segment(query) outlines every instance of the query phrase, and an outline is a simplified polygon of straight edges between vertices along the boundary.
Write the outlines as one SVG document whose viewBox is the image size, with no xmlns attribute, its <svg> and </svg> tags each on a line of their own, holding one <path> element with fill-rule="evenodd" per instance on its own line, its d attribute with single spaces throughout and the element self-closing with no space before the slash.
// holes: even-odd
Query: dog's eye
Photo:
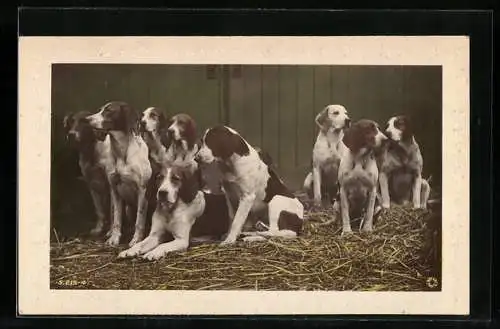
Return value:
<svg viewBox="0 0 500 329">
<path fill-rule="evenodd" d="M 178 182 L 180 181 L 180 177 L 176 175 L 173 175 L 171 178 L 172 182 Z"/>
<path fill-rule="evenodd" d="M 338 115 L 339 113 L 339 111 L 337 110 L 333 112 L 333 115 Z"/>
</svg>

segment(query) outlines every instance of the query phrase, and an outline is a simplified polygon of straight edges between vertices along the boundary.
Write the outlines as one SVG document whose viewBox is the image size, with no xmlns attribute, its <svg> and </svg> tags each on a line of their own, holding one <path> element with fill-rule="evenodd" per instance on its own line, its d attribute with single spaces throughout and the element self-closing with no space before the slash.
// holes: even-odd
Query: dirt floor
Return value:
<svg viewBox="0 0 500 329">
<path fill-rule="evenodd" d="M 50 265 L 51 289 L 151 289 L 192 290 L 203 289 L 226 290 L 348 290 L 391 291 L 423 291 L 440 289 L 440 236 L 436 227 L 440 226 L 440 217 L 426 211 L 418 211 L 404 207 L 395 207 L 381 214 L 377 221 L 373 234 L 356 233 L 350 236 L 341 237 L 339 221 L 331 222 L 332 214 L 326 211 L 306 211 L 307 222 L 303 236 L 295 240 L 274 239 L 264 242 L 241 242 L 229 247 L 221 247 L 216 244 L 193 245 L 187 252 L 172 253 L 160 261 L 150 262 L 139 259 L 117 260 L 116 255 L 127 246 L 107 247 L 100 241 L 77 239 L 63 241 L 58 237 L 56 242 L 51 244 Z"/>
</svg>

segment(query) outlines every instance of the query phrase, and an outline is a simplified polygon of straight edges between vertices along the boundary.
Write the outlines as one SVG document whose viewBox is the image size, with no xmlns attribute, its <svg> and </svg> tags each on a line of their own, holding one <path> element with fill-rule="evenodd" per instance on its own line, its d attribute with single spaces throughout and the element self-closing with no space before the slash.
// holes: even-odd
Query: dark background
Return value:
<svg viewBox="0 0 500 329">
<path fill-rule="evenodd" d="M 280 174 L 291 188 L 299 189 L 310 167 L 312 150 L 318 130 L 314 122 L 315 117 L 327 104 L 341 104 L 346 107 L 352 119 L 371 118 L 383 126 L 389 117 L 399 114 L 410 115 L 424 159 L 424 178 L 432 174 L 433 187 L 440 190 L 441 176 L 442 71 L 440 66 L 370 66 L 214 65 L 54 64 L 52 71 L 52 154 L 51 184 L 52 218 L 54 227 L 61 236 L 83 229 L 80 225 L 91 225 L 94 220 L 89 194 L 83 181 L 76 179 L 80 174 L 77 164 L 77 155 L 69 150 L 64 141 L 63 118 L 67 113 L 84 110 L 94 112 L 108 101 L 124 100 L 140 112 L 150 106 L 160 106 L 168 116 L 181 112 L 189 113 L 197 122 L 199 137 L 205 129 L 218 123 L 224 123 L 236 129 L 251 143 L 268 151 L 277 165 Z"/>
</svg>

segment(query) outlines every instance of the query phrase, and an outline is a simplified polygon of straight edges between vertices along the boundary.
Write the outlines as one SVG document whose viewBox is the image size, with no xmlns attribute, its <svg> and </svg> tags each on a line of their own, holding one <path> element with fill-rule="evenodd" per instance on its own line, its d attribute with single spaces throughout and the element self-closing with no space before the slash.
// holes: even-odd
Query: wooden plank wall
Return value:
<svg viewBox="0 0 500 329">
<path fill-rule="evenodd" d="M 312 148 L 317 134 L 314 118 L 326 105 L 335 103 L 344 105 L 348 110 L 352 119 L 371 118 L 383 126 L 390 115 L 405 114 L 412 117 L 416 136 L 421 146 L 425 161 L 424 172 L 425 177 L 432 175 L 435 182 L 441 181 L 441 67 L 363 66 L 298 66 L 248 65 L 241 68 L 241 77 L 231 77 L 229 91 L 229 116 L 228 123 L 243 134 L 251 143 L 263 147 L 270 153 L 286 181 L 294 188 L 299 188 L 310 166 Z"/>
</svg>

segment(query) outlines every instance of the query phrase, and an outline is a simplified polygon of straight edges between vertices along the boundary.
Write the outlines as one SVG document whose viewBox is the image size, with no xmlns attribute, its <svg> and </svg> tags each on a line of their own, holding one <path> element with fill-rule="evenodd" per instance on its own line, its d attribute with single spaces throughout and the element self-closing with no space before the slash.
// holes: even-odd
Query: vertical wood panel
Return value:
<svg viewBox="0 0 500 329">
<path fill-rule="evenodd" d="M 279 116 L 279 86 L 280 82 L 279 75 L 279 70 L 278 66 L 272 65 L 264 65 L 262 71 L 262 133 L 263 139 L 262 146 L 271 156 L 276 164 L 280 164 L 279 153 L 279 142 L 278 138 L 279 124 L 280 117 Z"/>
<path fill-rule="evenodd" d="M 243 103 L 244 95 L 244 71 L 241 77 L 234 77 L 233 72 L 236 68 L 232 65 L 230 65 L 229 70 L 229 83 L 230 87 L 229 94 L 229 125 L 236 130 L 242 133 L 245 131 L 245 122 L 243 114 L 244 108 L 244 101 Z"/>
<path fill-rule="evenodd" d="M 349 97 L 348 93 L 349 87 L 349 66 L 330 66 L 330 73 L 331 103 L 343 105 L 347 110 L 350 114 Z"/>
<path fill-rule="evenodd" d="M 331 89 L 330 69 L 328 66 L 314 66 L 314 103 L 315 113 L 319 113 L 325 106 L 331 103 L 330 92 Z M 315 126 L 314 121 L 309 124 Z"/>
<path fill-rule="evenodd" d="M 147 65 L 138 65 L 131 70 L 130 70 L 128 78 L 128 103 L 137 111 L 139 115 L 148 107 L 150 106 L 149 101 L 149 90 L 153 87 L 150 80 L 147 75 L 148 71 L 147 69 Z"/>
<path fill-rule="evenodd" d="M 364 98 L 366 86 L 364 84 L 364 77 L 363 73 L 358 66 L 349 66 L 346 71 L 342 72 L 346 75 L 342 78 L 345 79 L 345 104 L 343 104 L 348 110 L 353 121 L 356 121 L 365 117 L 364 106 Z"/>
<path fill-rule="evenodd" d="M 147 84 L 148 88 L 147 94 L 144 96 L 148 98 L 144 105 L 145 108 L 150 107 L 155 107 L 159 108 L 163 111 L 165 115 L 169 114 L 167 106 L 167 98 L 168 86 L 166 82 L 165 76 L 167 75 L 167 66 L 162 65 L 151 64 L 153 65 L 145 65 L 143 69 L 145 79 L 143 83 Z"/>
<path fill-rule="evenodd" d="M 315 137 L 315 132 L 314 117 L 316 114 L 316 110 L 314 106 L 314 92 L 313 88 L 314 84 L 314 66 L 299 66 L 297 69 L 297 115 L 298 125 L 297 127 L 298 143 L 297 147 L 298 151 L 297 157 L 299 162 L 298 165 L 301 169 L 303 176 L 310 168 L 313 144 Z"/>
<path fill-rule="evenodd" d="M 295 66 L 281 66 L 279 70 L 280 83 L 279 84 L 279 147 L 280 171 L 286 180 L 291 177 L 286 177 L 293 173 L 296 168 L 296 153 L 296 137 L 297 129 L 296 125 L 297 101 L 297 85 L 296 81 L 297 77 L 297 70 Z"/>
<path fill-rule="evenodd" d="M 242 108 L 244 112 L 240 114 L 243 120 L 241 133 L 250 144 L 259 146 L 263 143 L 261 139 L 262 133 L 261 121 L 262 111 L 262 66 L 257 65 L 242 66 L 243 89 L 244 87 L 243 101 Z"/>
</svg>

